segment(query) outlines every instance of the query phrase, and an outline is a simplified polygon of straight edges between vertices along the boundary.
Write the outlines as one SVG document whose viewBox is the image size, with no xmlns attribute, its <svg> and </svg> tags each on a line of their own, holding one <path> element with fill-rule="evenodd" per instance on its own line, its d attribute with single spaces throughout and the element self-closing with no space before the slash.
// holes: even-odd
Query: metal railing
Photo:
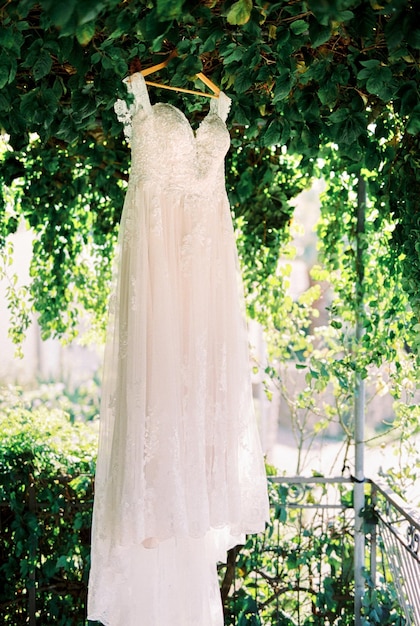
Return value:
<svg viewBox="0 0 420 626">
<path fill-rule="evenodd" d="M 384 484 L 376 483 L 372 481 L 371 486 L 372 503 L 377 523 L 375 529 L 377 537 L 375 542 L 381 541 L 383 546 L 401 607 L 408 626 L 420 626 L 420 515 L 418 510 L 410 509 L 402 499 Z M 376 570 L 372 568 L 371 573 L 375 585 L 376 583 Z"/>
<path fill-rule="evenodd" d="M 351 478 L 297 477 L 270 477 L 271 522 L 264 534 L 249 538 L 244 547 L 231 552 L 226 566 L 221 569 L 226 626 L 249 624 L 265 626 L 312 624 L 355 624 L 354 593 L 354 529 L 353 482 Z M 362 512 L 365 523 L 365 568 L 366 594 L 361 607 L 362 616 L 371 623 L 368 618 L 380 612 L 390 614 L 389 623 L 394 619 L 415 626 L 420 626 L 420 562 L 419 558 L 420 526 L 419 514 L 411 509 L 391 490 L 368 479 L 365 484 L 365 506 Z"/>
<path fill-rule="evenodd" d="M 353 569 L 354 547 L 353 533 L 354 523 L 354 510 L 352 504 L 352 485 L 349 478 L 294 478 L 270 477 L 271 521 L 264 534 L 249 537 L 245 546 L 230 553 L 226 568 L 222 568 L 222 593 L 225 609 L 225 626 L 235 626 L 248 623 L 257 626 L 299 625 L 305 623 L 331 624 L 340 619 L 342 624 L 354 622 L 354 580 Z"/>
</svg>

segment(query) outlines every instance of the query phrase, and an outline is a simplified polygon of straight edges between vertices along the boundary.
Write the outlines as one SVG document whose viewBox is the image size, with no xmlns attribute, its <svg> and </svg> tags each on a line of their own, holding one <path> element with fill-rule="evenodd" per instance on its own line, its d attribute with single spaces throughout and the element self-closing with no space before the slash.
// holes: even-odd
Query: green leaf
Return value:
<svg viewBox="0 0 420 626">
<path fill-rule="evenodd" d="M 278 79 L 277 79 L 274 91 L 273 104 L 275 104 L 280 101 L 286 99 L 289 95 L 293 81 L 291 75 L 286 75 Z"/>
<path fill-rule="evenodd" d="M 242 25 L 246 24 L 249 20 L 252 12 L 253 4 L 252 0 L 237 0 L 230 8 L 227 13 L 227 20 L 229 24 L 234 25 Z"/>
<path fill-rule="evenodd" d="M 277 120 L 273 120 L 268 126 L 264 134 L 262 139 L 263 145 L 267 146 L 271 146 L 279 143 L 281 131 L 281 126 Z"/>
<path fill-rule="evenodd" d="M 186 0 L 157 0 L 157 15 L 159 20 L 164 21 L 168 21 L 179 18 L 183 12 L 183 6 Z"/>
<path fill-rule="evenodd" d="M 236 44 L 230 44 L 227 53 L 223 55 L 224 60 L 224 64 L 227 65 L 235 61 L 240 61 L 243 56 L 243 50 L 241 46 L 237 46 Z"/>
<path fill-rule="evenodd" d="M 280 139 L 280 143 L 281 145 L 285 145 L 288 141 L 290 137 L 291 133 L 291 130 L 290 125 L 287 119 L 286 118 L 282 118 L 279 122 L 281 126 L 282 129 Z"/>
<path fill-rule="evenodd" d="M 58 27 L 62 27 L 67 25 L 76 9 L 77 4 L 77 0 L 44 0 L 42 3 L 43 8 L 48 13 L 53 24 L 54 24 Z"/>
<path fill-rule="evenodd" d="M 21 63 L 22 67 L 27 68 L 32 68 L 39 56 L 42 50 L 43 45 L 43 41 L 40 37 L 31 42 L 30 46 L 24 51 L 24 58 Z"/>
<path fill-rule="evenodd" d="M 276 40 L 279 53 L 281 54 L 285 48 L 285 44 L 290 40 L 290 30 L 287 28 L 278 27 L 277 32 Z"/>
<path fill-rule="evenodd" d="M 364 67 L 372 69 L 380 66 L 380 60 L 378 59 L 367 59 L 369 60 L 361 61 L 361 65 L 365 66 Z"/>
<path fill-rule="evenodd" d="M 85 0 L 82 2 L 77 2 L 77 11 L 78 17 L 77 21 L 79 27 L 89 22 L 93 21 L 97 18 L 99 13 L 104 9 L 105 5 L 104 0 Z"/>
<path fill-rule="evenodd" d="M 391 99 L 398 85 L 393 79 L 393 74 L 389 66 L 382 65 L 378 59 L 372 59 L 367 61 L 363 61 L 362 64 L 365 68 L 358 72 L 357 78 L 360 80 L 366 80 L 366 88 L 369 93 L 376 95 L 386 101 Z"/>
<path fill-rule="evenodd" d="M 325 26 L 331 22 L 345 22 L 353 19 L 354 15 L 352 11 L 348 10 L 340 10 L 340 2 L 325 0 L 321 2 L 318 0 L 308 0 L 308 5 L 319 23 Z"/>
<path fill-rule="evenodd" d="M 407 40 L 409 45 L 418 50 L 420 49 L 420 28 L 418 28 L 408 33 Z"/>
<path fill-rule="evenodd" d="M 66 569 L 68 568 L 69 558 L 67 555 L 61 555 L 57 560 L 56 564 L 56 568 L 59 569 L 63 568 Z"/>
<path fill-rule="evenodd" d="M 14 44 L 14 40 L 13 31 L 11 28 L 0 28 L 0 45 L 4 48 L 12 48 Z"/>
<path fill-rule="evenodd" d="M 420 133 L 420 104 L 418 104 L 413 110 L 407 123 L 406 129 L 409 134 L 414 135 Z"/>
<path fill-rule="evenodd" d="M 9 28 L 0 29 L 0 48 L 6 48 L 12 50 L 17 53 L 19 53 L 22 44 L 24 40 L 23 35 L 15 29 Z"/>
<path fill-rule="evenodd" d="M 358 153 L 356 149 L 357 145 L 356 143 L 360 136 L 366 133 L 367 122 L 366 121 L 363 114 L 359 113 L 351 113 L 340 123 L 336 123 L 335 134 L 335 141 L 341 145 L 339 146 L 347 146 L 347 155 L 357 161 Z"/>
<path fill-rule="evenodd" d="M 136 29 L 144 40 L 151 40 L 153 49 L 156 50 L 155 44 L 155 40 L 167 34 L 171 26 L 171 23 L 163 20 L 158 20 L 155 12 L 150 12 L 136 24 Z"/>
<path fill-rule="evenodd" d="M 315 20 L 312 20 L 309 25 L 309 34 L 313 47 L 315 48 L 321 45 L 326 42 L 330 38 L 331 34 L 331 30 L 330 26 L 324 26 L 320 24 Z"/>
<path fill-rule="evenodd" d="M 329 81 L 325 81 L 320 87 L 317 93 L 319 99 L 322 104 L 327 104 L 331 109 L 333 104 L 334 105 L 337 99 L 338 90 L 336 84 Z"/>
<path fill-rule="evenodd" d="M 350 112 L 347 108 L 340 108 L 331 114 L 329 118 L 331 122 L 336 123 L 340 123 L 348 119 Z"/>
<path fill-rule="evenodd" d="M 253 83 L 253 79 L 248 69 L 243 69 L 238 72 L 235 78 L 235 88 L 238 93 L 244 93 L 250 88 Z"/>
<path fill-rule="evenodd" d="M 76 476 L 73 480 L 69 482 L 69 486 L 73 489 L 80 495 L 85 495 L 91 486 L 91 478 L 89 475 L 85 475 L 81 474 L 81 475 Z"/>
<path fill-rule="evenodd" d="M 303 33 L 308 30 L 308 25 L 306 21 L 301 19 L 291 23 L 290 28 L 295 35 L 299 35 Z"/>
<path fill-rule="evenodd" d="M 359 80 L 368 79 L 370 76 L 374 75 L 380 66 L 380 61 L 376 59 L 366 61 L 362 61 L 361 64 L 365 67 L 357 73 L 357 77 Z"/>
<path fill-rule="evenodd" d="M 8 98 L 5 93 L 6 92 L 1 93 L 0 91 L 0 110 L 6 111 L 10 111 L 11 109 L 10 102 Z M 1 74 L 1 67 L 0 69 L 0 76 Z"/>
<path fill-rule="evenodd" d="M 32 119 L 33 112 L 37 109 L 37 102 L 38 98 L 39 88 L 36 88 L 23 95 L 20 102 L 20 110 L 24 117 L 28 119 L 28 120 Z"/>
<path fill-rule="evenodd" d="M 354 14 L 352 11 L 348 10 L 345 10 L 338 12 L 336 20 L 338 21 L 347 22 L 353 19 L 354 18 Z"/>
<path fill-rule="evenodd" d="M 366 83 L 366 87 L 369 92 L 383 98 L 383 99 L 387 99 L 388 90 L 388 86 L 392 79 L 392 74 L 391 70 L 387 67 L 380 67 L 375 71 L 371 74 Z"/>
<path fill-rule="evenodd" d="M 220 30 L 214 30 L 205 40 L 201 50 L 203 53 L 206 52 L 214 51 L 216 49 L 218 41 L 223 38 L 224 34 L 224 32 Z"/>
<path fill-rule="evenodd" d="M 0 67 L 0 89 L 3 89 L 8 82 L 9 80 L 9 68 L 3 65 L 1 66 Z"/>
<path fill-rule="evenodd" d="M 42 49 L 33 67 L 33 75 L 36 81 L 46 76 L 50 72 L 52 65 L 52 59 L 50 53 L 44 49 Z"/>
<path fill-rule="evenodd" d="M 398 94 L 400 101 L 398 109 L 401 116 L 405 116 L 409 115 L 413 109 L 417 104 L 418 98 L 417 89 L 417 85 L 413 80 L 404 84 L 402 88 L 400 89 Z"/>
<path fill-rule="evenodd" d="M 404 21 L 401 16 L 397 14 L 394 18 L 386 22 L 384 30 L 386 43 L 390 49 L 395 49 L 401 44 L 404 39 L 405 31 L 404 25 Z"/>
<path fill-rule="evenodd" d="M 59 95 L 56 90 L 52 89 L 43 89 L 41 93 L 42 97 L 42 101 L 44 106 L 44 109 L 50 113 L 54 113 L 57 109 L 58 99 L 59 99 Z"/>
<path fill-rule="evenodd" d="M 93 22 L 84 23 L 84 24 L 77 27 L 76 32 L 76 37 L 79 42 L 82 46 L 85 46 L 91 41 L 95 34 L 95 22 L 91 21 Z"/>
<path fill-rule="evenodd" d="M 153 52 L 158 52 L 162 49 L 162 45 L 166 37 L 166 33 L 163 33 L 163 34 L 155 38 L 153 42 L 152 48 Z"/>
</svg>

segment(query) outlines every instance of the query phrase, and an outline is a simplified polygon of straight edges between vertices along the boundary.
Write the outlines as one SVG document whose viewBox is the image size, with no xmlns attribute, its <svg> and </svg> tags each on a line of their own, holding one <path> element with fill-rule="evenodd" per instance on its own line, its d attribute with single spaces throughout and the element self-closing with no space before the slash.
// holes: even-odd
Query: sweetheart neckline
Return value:
<svg viewBox="0 0 420 626">
<path fill-rule="evenodd" d="M 221 122 L 226 131 L 228 132 L 226 120 L 231 104 L 231 99 L 221 90 L 218 98 L 211 100 L 208 111 L 201 121 L 196 129 L 194 129 L 189 118 L 183 110 L 170 102 L 158 101 L 152 105 L 149 92 L 144 77 L 140 72 L 138 72 L 122 80 L 126 88 L 134 97 L 134 102 L 128 107 L 125 100 L 117 100 L 114 106 L 114 108 L 120 121 L 124 124 L 126 138 L 130 141 L 133 118 L 137 112 L 143 111 L 143 115 L 146 119 L 153 112 L 153 108 L 157 105 L 164 105 L 168 106 L 174 110 L 184 119 L 190 130 L 195 141 L 203 124 L 210 115 L 215 115 Z"/>
<path fill-rule="evenodd" d="M 212 111 L 211 108 L 209 110 L 199 123 L 196 129 L 193 128 L 190 120 L 187 116 L 184 111 L 171 103 L 160 101 L 150 105 L 152 111 L 154 107 L 161 105 L 168 107 L 174 110 L 181 115 L 190 129 L 195 140 L 199 131 L 206 119 L 212 114 L 216 115 L 216 116 L 222 123 L 224 127 L 227 130 L 226 124 L 218 113 L 217 111 Z"/>
</svg>

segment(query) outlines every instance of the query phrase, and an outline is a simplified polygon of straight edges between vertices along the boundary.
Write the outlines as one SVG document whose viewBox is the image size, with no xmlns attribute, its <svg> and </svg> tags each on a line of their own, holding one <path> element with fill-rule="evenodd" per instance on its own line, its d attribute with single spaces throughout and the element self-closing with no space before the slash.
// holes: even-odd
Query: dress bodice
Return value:
<svg viewBox="0 0 420 626">
<path fill-rule="evenodd" d="M 151 183 L 188 190 L 214 192 L 216 188 L 224 189 L 224 159 L 230 144 L 230 136 L 225 124 L 231 100 L 221 91 L 219 97 L 211 99 L 209 111 L 195 132 L 185 114 L 173 105 L 166 103 L 151 105 L 144 77 L 140 72 L 125 80 L 128 91 L 134 95 L 134 101 L 129 108 L 123 100 L 118 100 L 115 105 L 117 116 L 124 124 L 125 133 L 131 144 L 132 156 L 130 183 Z"/>
</svg>

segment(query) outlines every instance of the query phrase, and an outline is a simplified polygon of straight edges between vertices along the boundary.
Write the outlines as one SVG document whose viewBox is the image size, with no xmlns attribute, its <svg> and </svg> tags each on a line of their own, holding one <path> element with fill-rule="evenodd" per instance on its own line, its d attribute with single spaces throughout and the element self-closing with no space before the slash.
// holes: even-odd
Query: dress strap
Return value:
<svg viewBox="0 0 420 626">
<path fill-rule="evenodd" d="M 127 140 L 130 140 L 132 131 L 132 120 L 133 116 L 138 114 L 142 116 L 148 115 L 151 111 L 151 105 L 147 88 L 144 77 L 140 72 L 138 72 L 126 78 L 122 81 L 126 86 L 128 92 L 134 96 L 134 101 L 128 106 L 125 100 L 119 99 L 114 103 L 114 109 L 119 121 L 123 123 L 124 127 L 124 134 Z"/>
<path fill-rule="evenodd" d="M 221 90 L 217 98 L 212 98 L 210 105 L 210 112 L 215 113 L 225 122 L 229 113 L 231 105 L 231 99 L 223 92 Z"/>
<path fill-rule="evenodd" d="M 138 111 L 141 107 L 148 115 L 151 111 L 151 105 L 148 91 L 146 83 L 145 78 L 141 72 L 136 72 L 130 76 L 126 77 L 123 81 L 126 85 L 128 92 L 134 94 L 134 102 L 137 107 Z"/>
</svg>

